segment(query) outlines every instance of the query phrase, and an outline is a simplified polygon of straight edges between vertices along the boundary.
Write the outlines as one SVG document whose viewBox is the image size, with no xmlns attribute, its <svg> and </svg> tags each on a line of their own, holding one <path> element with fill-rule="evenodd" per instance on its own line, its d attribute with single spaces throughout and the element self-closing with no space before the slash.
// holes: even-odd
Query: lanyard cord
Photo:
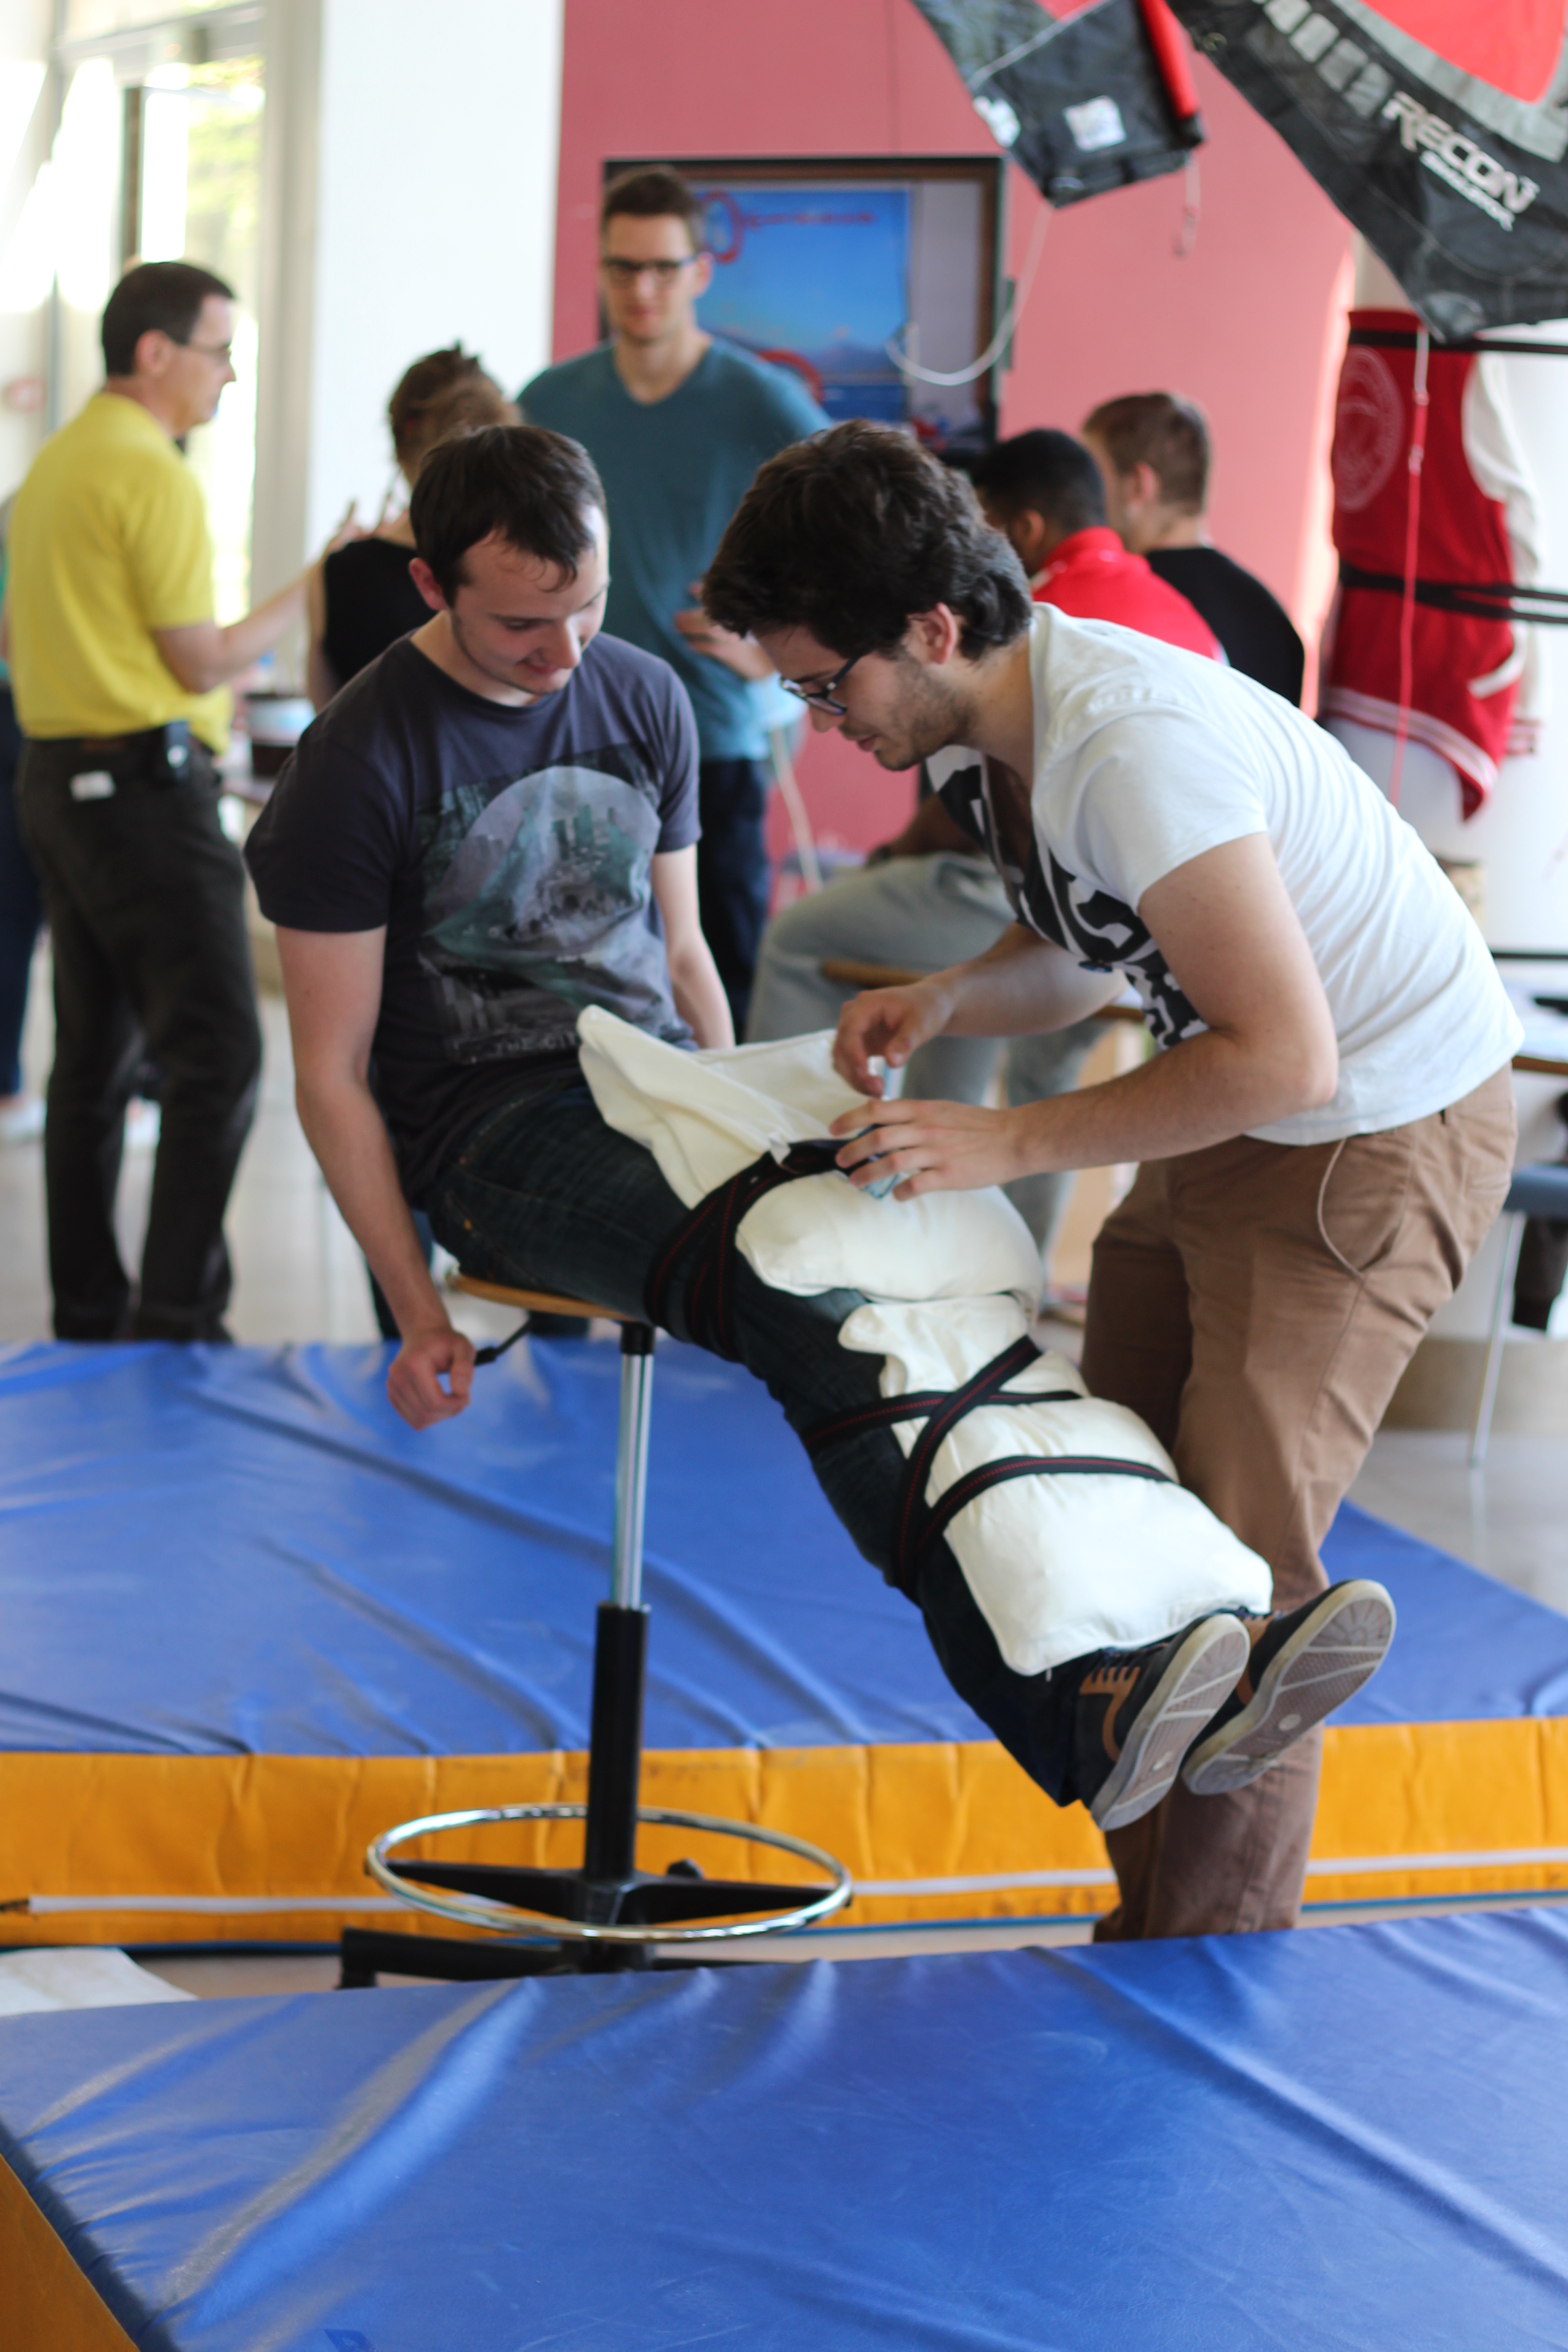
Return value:
<svg viewBox="0 0 1568 2352">
<path fill-rule="evenodd" d="M 1408 460 L 1406 538 L 1399 629 L 1399 706 L 1388 793 L 1391 804 L 1397 810 L 1410 715 L 1414 698 L 1414 635 L 1422 478 L 1428 415 L 1427 372 L 1431 336 L 1424 324 L 1416 329 L 1413 385 L 1413 422 Z"/>
</svg>

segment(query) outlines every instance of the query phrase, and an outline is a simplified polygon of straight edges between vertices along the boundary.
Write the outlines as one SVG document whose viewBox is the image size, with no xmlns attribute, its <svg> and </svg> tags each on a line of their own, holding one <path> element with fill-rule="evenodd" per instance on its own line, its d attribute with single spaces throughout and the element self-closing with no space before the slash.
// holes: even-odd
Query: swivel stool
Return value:
<svg viewBox="0 0 1568 2352">
<path fill-rule="evenodd" d="M 700 1814 L 638 1807 L 648 1613 L 640 1595 L 655 1333 L 647 1323 L 581 1300 L 458 1277 L 456 1289 L 534 1315 L 605 1318 L 620 1324 L 622 1361 L 611 1594 L 597 1609 L 586 1804 L 528 1804 L 436 1814 L 399 1823 L 374 1841 L 365 1855 L 368 1873 L 386 1892 L 424 1913 L 490 1934 L 483 1940 L 349 1927 L 342 1937 L 340 1982 L 345 1989 L 373 1984 L 379 1971 L 458 1980 L 640 1968 L 651 1964 L 655 1947 L 695 1958 L 737 1939 L 803 1927 L 842 1909 L 853 1892 L 847 1871 L 822 1849 L 782 1832 Z M 677 1862 L 662 1876 L 637 1870 L 635 1848 L 638 1823 L 720 1834 L 787 1853 L 826 1874 L 826 1884 L 708 1879 L 690 1863 Z M 406 1857 L 401 1850 L 416 1842 L 500 1823 L 584 1820 L 584 1860 L 576 1870 Z M 493 1360 L 509 1342 L 479 1351 L 480 1363 Z"/>
</svg>

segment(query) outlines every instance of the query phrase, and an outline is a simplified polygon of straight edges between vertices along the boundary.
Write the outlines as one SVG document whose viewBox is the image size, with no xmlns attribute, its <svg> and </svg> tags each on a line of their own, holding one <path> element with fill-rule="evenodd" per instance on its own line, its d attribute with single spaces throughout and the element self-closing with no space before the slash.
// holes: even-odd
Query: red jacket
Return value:
<svg viewBox="0 0 1568 2352">
<path fill-rule="evenodd" d="M 1403 578 L 1406 554 L 1415 356 L 1413 350 L 1352 344 L 1342 369 L 1332 453 L 1334 543 L 1342 562 L 1391 580 Z M 1467 616 L 1417 604 L 1413 615 L 1412 703 L 1407 735 L 1446 756 L 1457 770 L 1467 819 L 1484 803 L 1506 752 L 1518 690 L 1514 630 L 1509 620 Z M 1467 390 L 1478 356 L 1431 349 L 1428 369 L 1428 423 L 1422 479 L 1415 570 L 1421 582 L 1500 583 L 1515 577 L 1503 504 L 1482 488 L 1472 470 L 1463 422 Z M 1390 734 L 1398 730 L 1401 593 L 1342 585 L 1326 659 L 1319 717 L 1342 717 Z M 1410 331 L 1416 322 L 1408 311 L 1355 310 L 1352 328 Z"/>
<path fill-rule="evenodd" d="M 1105 526 L 1080 530 L 1058 544 L 1033 586 L 1034 598 L 1077 617 L 1108 621 L 1214 659 L 1221 657 L 1217 640 L 1190 602 L 1156 575 L 1142 556 L 1127 552 L 1116 532 Z"/>
</svg>

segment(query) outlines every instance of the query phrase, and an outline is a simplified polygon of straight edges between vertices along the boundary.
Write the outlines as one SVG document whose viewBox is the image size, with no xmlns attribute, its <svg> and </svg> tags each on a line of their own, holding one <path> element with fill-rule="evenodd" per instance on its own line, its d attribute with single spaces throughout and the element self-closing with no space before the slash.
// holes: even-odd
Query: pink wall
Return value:
<svg viewBox="0 0 1568 2352">
<path fill-rule="evenodd" d="M 1196 79 L 1211 140 L 1201 152 L 1202 205 L 1195 250 L 1183 259 L 1174 253 L 1184 198 L 1179 176 L 1097 199 L 1052 218 L 1004 394 L 1003 430 L 1046 423 L 1073 429 L 1097 401 L 1125 391 L 1169 386 L 1198 399 L 1213 425 L 1217 458 L 1211 519 L 1215 541 L 1264 579 L 1313 633 L 1326 600 L 1323 479 L 1329 406 L 1348 293 L 1349 229 L 1278 138 L 1200 58 Z M 566 0 L 554 352 L 566 357 L 595 339 L 594 232 L 604 159 L 624 154 L 879 154 L 994 152 L 948 57 L 907 0 Z M 908 782 L 882 777 L 831 738 L 814 738 L 802 761 L 802 786 L 823 836 L 862 846 L 890 831 L 910 802 Z M 1009 173 L 1009 268 L 1019 272 L 1043 205 L 1016 170 Z"/>
</svg>

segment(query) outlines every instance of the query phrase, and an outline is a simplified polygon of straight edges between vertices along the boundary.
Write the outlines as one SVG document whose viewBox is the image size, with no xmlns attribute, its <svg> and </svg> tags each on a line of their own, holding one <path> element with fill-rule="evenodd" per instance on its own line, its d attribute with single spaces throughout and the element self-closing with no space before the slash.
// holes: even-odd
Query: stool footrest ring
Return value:
<svg viewBox="0 0 1568 2352">
<path fill-rule="evenodd" d="M 585 1805 L 548 1803 L 472 1810 L 423 1817 L 399 1824 L 374 1841 L 366 1853 L 367 1873 L 388 1893 L 412 1907 L 466 1926 L 499 1933 L 544 1935 L 563 1940 L 631 1945 L 717 1942 L 797 1928 L 838 1912 L 851 1898 L 852 1883 L 847 1870 L 824 1850 L 787 1833 L 704 1814 L 655 1808 L 638 1809 L 638 1823 L 709 1832 L 769 1847 L 805 1862 L 826 1874 L 827 1885 L 795 1886 L 636 1874 L 623 1881 L 600 1883 L 577 1871 L 510 1869 L 497 1865 L 413 1864 L 393 1860 L 396 1849 L 426 1835 L 509 1822 L 586 1819 Z M 508 1881 L 538 1894 L 541 1907 L 451 1885 L 452 1878 L 469 1874 L 482 1885 L 494 1870 L 494 1883 Z M 752 1908 L 767 1900 L 768 1916 L 703 1923 L 727 1909 Z M 448 1882 L 445 1892 L 405 1874 L 427 1867 Z"/>
</svg>

